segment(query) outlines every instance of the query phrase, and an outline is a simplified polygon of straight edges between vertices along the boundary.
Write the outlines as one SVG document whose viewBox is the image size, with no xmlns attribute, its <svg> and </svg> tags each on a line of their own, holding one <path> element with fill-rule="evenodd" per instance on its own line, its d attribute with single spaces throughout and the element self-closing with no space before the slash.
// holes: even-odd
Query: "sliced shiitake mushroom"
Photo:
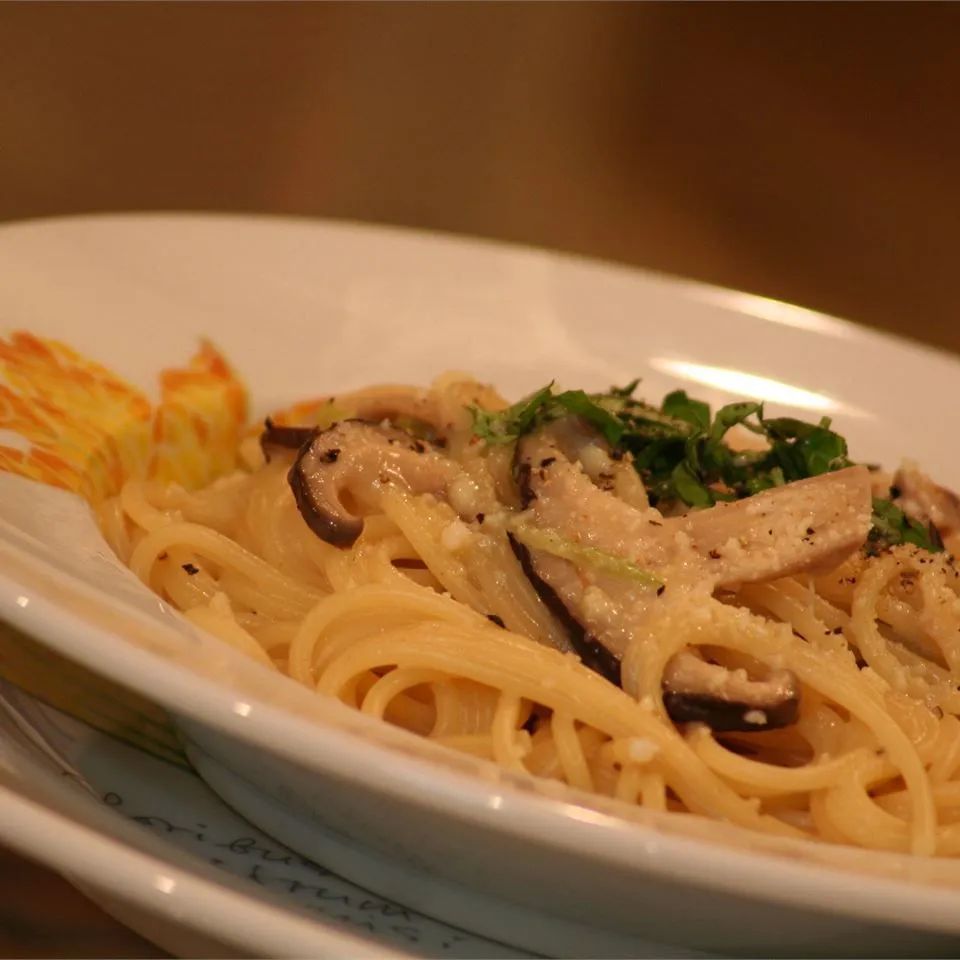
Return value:
<svg viewBox="0 0 960 960">
<path fill-rule="evenodd" d="M 731 670 L 717 664 L 709 663 L 685 650 L 671 659 L 665 672 L 663 686 L 663 701 L 669 715 L 676 722 L 703 722 L 715 731 L 756 731 L 786 726 L 795 723 L 799 709 L 800 692 L 798 680 L 789 670 L 772 670 L 762 679 L 749 678 L 744 671 Z"/>
<path fill-rule="evenodd" d="M 277 425 L 268 417 L 265 421 L 263 430 L 260 436 L 260 444 L 265 460 L 269 463 L 278 454 L 298 451 L 301 447 L 317 435 L 318 429 L 314 427 Z"/>
<path fill-rule="evenodd" d="M 640 510 L 599 488 L 546 431 L 519 441 L 515 471 L 532 521 L 571 540 L 589 540 L 591 545 L 652 570 L 665 568 L 681 553 L 692 553 L 699 574 L 721 588 L 833 567 L 862 545 L 870 528 L 871 496 L 868 468 L 856 466 L 764 491 L 744 500 L 721 504 L 678 517 L 665 518 L 653 509 Z"/>
<path fill-rule="evenodd" d="M 620 660 L 594 637 L 590 636 L 581 624 L 572 614 L 557 592 L 539 574 L 531 551 L 512 534 L 507 534 L 514 554 L 517 558 L 526 577 L 531 583 L 542 601 L 566 631 L 571 647 L 584 664 L 617 686 L 621 684 Z M 572 566 L 566 575 L 577 576 Z"/>
<path fill-rule="evenodd" d="M 456 463 L 444 457 L 426 442 L 412 437 L 402 430 L 358 420 L 344 420 L 317 434 L 301 448 L 288 474 L 288 479 L 301 515 L 313 531 L 325 541 L 338 546 L 348 546 L 355 542 L 363 530 L 363 518 L 350 511 L 343 501 L 344 494 L 352 487 L 362 487 L 369 492 L 375 492 L 386 484 L 394 483 L 417 493 L 441 493 L 461 470 Z"/>
<path fill-rule="evenodd" d="M 598 482 L 571 453 L 568 434 L 559 436 L 555 426 L 519 441 L 514 465 L 527 521 L 572 544 L 602 552 L 662 578 L 660 590 L 582 565 L 544 549 L 515 546 L 529 578 L 549 606 L 566 610 L 572 643 L 585 663 L 616 683 L 619 679 L 619 662 L 635 633 L 671 585 L 697 583 L 708 591 L 834 565 L 862 545 L 870 525 L 870 483 L 867 468 L 856 467 L 778 488 L 742 501 L 667 519 L 655 510 L 632 507 Z M 665 674 L 664 703 L 677 722 L 700 720 L 719 730 L 761 730 L 794 722 L 800 690 L 793 675 L 780 671 L 760 680 L 750 679 L 686 653 L 672 659 Z"/>
</svg>

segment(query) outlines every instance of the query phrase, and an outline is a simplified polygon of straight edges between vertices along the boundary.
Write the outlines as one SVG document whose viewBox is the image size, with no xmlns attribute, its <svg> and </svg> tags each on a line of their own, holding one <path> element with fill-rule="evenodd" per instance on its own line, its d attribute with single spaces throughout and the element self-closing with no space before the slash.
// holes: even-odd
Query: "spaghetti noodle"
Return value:
<svg viewBox="0 0 960 960">
<path fill-rule="evenodd" d="M 261 663 L 356 709 L 509 769 L 654 809 L 716 818 L 767 833 L 926 855 L 960 855 L 960 581 L 949 553 L 916 543 L 907 520 L 901 542 L 879 541 L 852 517 L 863 485 L 878 479 L 838 461 L 809 481 L 776 477 L 756 493 L 712 480 L 704 489 L 717 505 L 698 510 L 666 495 L 639 452 L 588 406 L 533 416 L 510 434 L 530 405 L 509 407 L 493 390 L 465 378 L 446 376 L 428 390 L 385 386 L 299 406 L 241 444 L 238 470 L 197 491 L 157 481 L 132 481 L 98 507 L 102 529 L 112 546 L 139 578 L 201 626 Z M 850 498 L 850 515 L 822 511 L 840 495 Z M 768 531 L 765 504 L 771 502 L 769 534 L 777 550 L 754 540 Z M 624 407 L 600 406 L 625 424 Z M 402 464 L 418 456 L 416 478 Z"/>
</svg>

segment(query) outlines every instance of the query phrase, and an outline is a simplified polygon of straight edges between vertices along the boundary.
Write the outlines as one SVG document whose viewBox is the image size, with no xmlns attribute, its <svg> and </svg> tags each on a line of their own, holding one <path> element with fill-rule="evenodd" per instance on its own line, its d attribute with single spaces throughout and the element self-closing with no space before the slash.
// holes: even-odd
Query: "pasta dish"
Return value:
<svg viewBox="0 0 960 960">
<path fill-rule="evenodd" d="M 196 490 L 160 480 L 131 479 L 96 508 L 107 541 L 138 577 L 192 621 L 271 669 L 367 714 L 514 771 L 656 810 L 715 818 L 765 833 L 924 855 L 960 855 L 960 578 L 949 548 L 960 527 L 960 503 L 909 463 L 893 473 L 855 462 L 830 422 L 768 417 L 759 403 L 731 403 L 716 410 L 678 390 L 656 404 L 637 398 L 637 383 L 595 394 L 547 386 L 510 406 L 492 387 L 450 373 L 427 388 L 385 385 L 312 401 L 275 415 L 240 443 L 235 470 Z"/>
</svg>

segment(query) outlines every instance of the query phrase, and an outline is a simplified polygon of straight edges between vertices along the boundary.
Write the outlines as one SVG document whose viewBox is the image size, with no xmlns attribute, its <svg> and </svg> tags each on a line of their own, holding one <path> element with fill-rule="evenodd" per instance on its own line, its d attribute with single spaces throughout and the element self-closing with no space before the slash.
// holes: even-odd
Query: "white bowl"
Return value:
<svg viewBox="0 0 960 960">
<path fill-rule="evenodd" d="M 524 956 L 517 948 L 474 937 L 374 895 L 274 842 L 228 808 L 196 775 L 71 719 L 0 680 L 0 820 L 4 842 L 58 870 L 117 919 L 175 955 L 198 957 L 262 956 L 361 957 L 395 960 L 412 955 L 458 959 Z"/>
<path fill-rule="evenodd" d="M 159 702 L 178 716 L 201 773 L 233 805 L 298 851 L 322 856 L 338 840 L 357 881 L 420 908 L 439 877 L 490 898 L 553 915 L 580 932 L 569 953 L 629 954 L 638 943 L 658 942 L 733 953 L 864 954 L 955 952 L 960 932 L 960 864 L 769 839 L 693 818 L 622 813 L 620 808 L 551 784 L 525 781 L 357 714 L 261 669 L 194 629 L 149 593 L 111 556 L 77 497 L 0 474 L 0 615 L 56 649 Z M 201 333 L 217 342 L 250 385 L 259 412 L 311 394 L 385 380 L 423 381 L 452 366 L 468 369 L 514 395 L 550 379 L 593 388 L 644 375 L 648 395 L 691 382 L 709 400 L 762 393 L 788 410 L 832 414 L 860 458 L 895 461 L 907 451 L 946 483 L 960 480 L 960 456 L 946 443 L 960 363 L 944 355 L 783 304 L 536 251 L 360 226 L 221 217 L 130 216 L 29 224 L 0 229 L 0 275 L 17 279 L 0 290 L 0 314 L 8 326 L 66 340 L 145 388 L 160 367 L 182 362 Z M 928 429 L 902 400 L 917 395 L 937 421 Z M 391 889 L 390 862 L 404 868 L 403 890 Z M 556 940 L 522 945 L 557 952 Z"/>
</svg>

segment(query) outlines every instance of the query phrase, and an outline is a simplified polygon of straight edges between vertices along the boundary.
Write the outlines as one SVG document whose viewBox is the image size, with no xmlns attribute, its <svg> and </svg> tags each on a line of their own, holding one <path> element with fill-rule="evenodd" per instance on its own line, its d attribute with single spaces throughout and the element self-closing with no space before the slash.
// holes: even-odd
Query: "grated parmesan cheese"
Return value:
<svg viewBox="0 0 960 960">
<path fill-rule="evenodd" d="M 441 534 L 440 541 L 443 548 L 451 552 L 455 553 L 462 550 L 470 544 L 474 536 L 469 529 L 461 520 L 458 519 L 453 521 L 445 527 Z"/>
<path fill-rule="evenodd" d="M 628 744 L 628 754 L 630 759 L 640 764 L 645 764 L 650 762 L 660 751 L 659 746 L 650 739 L 639 737 L 634 737 L 629 739 Z"/>
</svg>

